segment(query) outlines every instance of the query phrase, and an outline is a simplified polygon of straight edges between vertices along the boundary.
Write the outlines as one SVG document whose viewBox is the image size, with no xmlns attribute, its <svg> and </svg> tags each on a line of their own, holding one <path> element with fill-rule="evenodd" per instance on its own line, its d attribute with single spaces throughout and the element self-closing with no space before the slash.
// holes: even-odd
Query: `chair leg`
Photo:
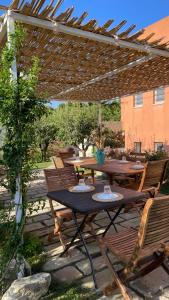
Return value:
<svg viewBox="0 0 169 300">
<path fill-rule="evenodd" d="M 92 223 L 95 218 L 97 214 L 92 214 L 91 216 L 90 214 L 86 221 L 86 226 L 87 224 L 90 228 L 91 236 L 92 234 L 95 238 L 96 237 L 96 233 Z"/>
<path fill-rule="evenodd" d="M 119 288 L 121 293 L 123 296 L 125 300 L 132 300 L 129 295 L 125 286 L 118 275 L 118 274 L 114 269 L 111 263 L 107 253 L 107 249 L 101 239 L 100 242 L 100 244 L 101 252 L 108 267 L 111 273 L 113 278 L 113 282 L 104 288 L 103 293 L 107 296 L 113 295 L 112 294 L 116 288 Z"/>
<path fill-rule="evenodd" d="M 63 250 L 65 249 L 66 245 L 66 244 L 63 237 L 62 231 L 61 229 L 63 224 L 63 220 L 60 218 L 56 218 L 55 221 L 54 236 L 58 235 L 60 242 L 63 248 Z"/>
</svg>

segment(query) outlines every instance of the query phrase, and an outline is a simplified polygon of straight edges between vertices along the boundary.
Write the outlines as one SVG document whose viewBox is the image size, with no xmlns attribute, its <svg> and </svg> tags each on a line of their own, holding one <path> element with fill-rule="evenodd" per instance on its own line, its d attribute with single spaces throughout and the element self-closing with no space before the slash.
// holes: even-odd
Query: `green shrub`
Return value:
<svg viewBox="0 0 169 300">
<path fill-rule="evenodd" d="M 98 295 L 96 293 L 94 294 L 88 289 L 87 288 L 83 288 L 80 284 L 80 282 L 65 283 L 59 282 L 53 282 L 51 285 L 47 295 L 42 298 L 44 300 L 94 300 L 98 299 Z"/>
<path fill-rule="evenodd" d="M 45 263 L 46 259 L 46 254 L 42 251 L 44 250 L 43 245 L 41 241 L 37 236 L 30 234 L 25 234 L 24 237 L 24 242 L 21 253 L 26 259 L 30 265 L 31 267 L 32 273 L 36 273 L 40 271 L 41 270 L 41 266 Z"/>
<path fill-rule="evenodd" d="M 167 158 L 167 154 L 164 150 L 161 150 L 157 151 L 150 151 L 152 152 L 147 151 L 145 152 L 145 156 L 147 161 L 154 161 L 161 160 Z"/>
<path fill-rule="evenodd" d="M 30 234 L 25 234 L 24 237 L 24 243 L 22 249 L 22 253 L 25 258 L 29 258 L 42 253 L 43 249 L 43 245 L 39 238 L 37 236 Z"/>
</svg>

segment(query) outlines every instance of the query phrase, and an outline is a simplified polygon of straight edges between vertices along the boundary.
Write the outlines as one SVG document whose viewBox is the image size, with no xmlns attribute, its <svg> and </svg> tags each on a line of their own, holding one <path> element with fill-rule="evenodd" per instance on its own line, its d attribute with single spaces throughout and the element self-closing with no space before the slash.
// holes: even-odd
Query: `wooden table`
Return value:
<svg viewBox="0 0 169 300">
<path fill-rule="evenodd" d="M 92 172 L 97 171 L 107 174 L 109 177 L 110 184 L 114 183 L 113 182 L 113 176 L 118 174 L 127 175 L 133 175 L 141 174 L 144 170 L 145 169 L 137 170 L 132 169 L 133 165 L 137 164 L 135 162 L 121 163 L 121 161 L 119 160 L 107 160 L 109 161 L 104 161 L 106 162 L 102 165 L 97 164 L 99 163 L 95 163 L 83 164 L 83 168 L 88 169 L 90 169 Z"/>
<path fill-rule="evenodd" d="M 96 159 L 93 157 L 79 158 L 77 159 L 73 157 L 72 158 L 66 159 L 65 158 L 64 163 L 66 163 L 66 164 L 74 166 L 74 167 L 78 172 L 78 168 L 83 168 L 83 165 L 90 164 L 94 164 L 96 163 Z M 91 170 L 89 167 L 91 178 L 92 176 L 93 183 L 94 185 L 94 170 Z"/>
<path fill-rule="evenodd" d="M 97 287 L 93 265 L 92 258 L 87 248 L 85 240 L 83 236 L 83 230 L 85 222 L 92 213 L 99 212 L 103 210 L 107 211 L 110 219 L 110 222 L 105 231 L 103 235 L 107 232 L 111 225 L 113 225 L 116 219 L 123 208 L 126 204 L 138 201 L 145 198 L 145 194 L 131 190 L 122 188 L 118 186 L 111 186 L 112 191 L 123 194 L 123 199 L 111 202 L 97 202 L 92 199 L 92 195 L 99 192 L 103 192 L 104 186 L 103 184 L 99 185 L 95 185 L 95 189 L 93 192 L 83 193 L 72 193 L 67 190 L 53 191 L 47 194 L 48 198 L 55 200 L 61 204 L 71 209 L 77 230 L 71 241 L 64 250 L 61 255 L 65 254 L 73 244 L 77 236 L 79 235 L 80 239 L 84 246 L 87 255 L 90 262 L 93 278 L 96 287 Z M 77 219 L 77 212 L 84 216 L 80 224 L 78 224 Z M 113 208 L 117 210 L 115 214 L 112 218 L 108 211 L 108 210 Z"/>
<path fill-rule="evenodd" d="M 77 158 L 71 157 L 73 158 L 66 159 L 63 161 L 67 164 L 72 165 L 75 167 L 82 167 L 83 169 L 83 165 L 91 164 L 95 164 L 96 163 L 96 159 L 94 157 L 90 157 L 82 158 L 81 157 L 76 159 Z"/>
</svg>

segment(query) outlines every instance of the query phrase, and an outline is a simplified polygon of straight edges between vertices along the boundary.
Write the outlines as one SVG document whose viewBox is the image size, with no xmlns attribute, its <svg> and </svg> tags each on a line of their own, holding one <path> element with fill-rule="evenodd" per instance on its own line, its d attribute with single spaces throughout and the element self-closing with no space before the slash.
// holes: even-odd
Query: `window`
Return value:
<svg viewBox="0 0 169 300">
<path fill-rule="evenodd" d="M 139 93 L 135 95 L 134 98 L 134 107 L 141 107 L 143 104 L 143 94 L 141 93 Z"/>
<path fill-rule="evenodd" d="M 134 151 L 137 153 L 141 153 L 141 142 L 134 142 Z"/>
<path fill-rule="evenodd" d="M 155 142 L 154 145 L 154 150 L 156 151 L 160 151 L 164 149 L 164 144 L 161 142 Z"/>
<path fill-rule="evenodd" d="M 162 87 L 160 87 L 154 90 L 154 104 L 156 104 L 163 103 L 165 98 L 165 89 Z"/>
</svg>

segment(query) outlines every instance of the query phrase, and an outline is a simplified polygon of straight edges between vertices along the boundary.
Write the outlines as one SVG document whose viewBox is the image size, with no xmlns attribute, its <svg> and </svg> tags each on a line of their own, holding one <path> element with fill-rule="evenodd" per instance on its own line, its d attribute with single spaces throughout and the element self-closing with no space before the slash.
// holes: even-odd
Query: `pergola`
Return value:
<svg viewBox="0 0 169 300">
<path fill-rule="evenodd" d="M 44 0 L 14 0 L 8 7 L 4 6 L 0 6 L 6 13 L 1 18 L 0 41 L 0 48 L 2 48 L 7 39 L 9 34 L 14 31 L 14 23 L 18 21 L 22 23 L 27 32 L 23 49 L 21 51 L 20 59 L 14 67 L 13 73 L 16 77 L 16 69 L 24 69 L 30 66 L 32 55 L 39 57 L 40 61 L 41 69 L 39 81 L 39 94 L 45 94 L 46 98 L 54 100 L 83 101 L 96 101 L 107 100 L 140 92 L 144 92 L 160 86 L 164 86 L 169 84 L 169 43 L 165 42 L 161 39 L 156 40 L 153 33 L 147 36 L 143 35 L 144 30 L 132 33 L 135 24 L 123 29 L 126 23 L 125 19 L 117 25 L 113 27 L 113 20 L 109 20 L 102 26 L 97 25 L 97 21 L 92 19 L 85 23 L 86 11 L 79 17 L 72 16 L 74 10 L 73 6 L 60 14 L 56 13 L 64 0 L 60 0 L 55 4 L 53 0 L 47 6 Z"/>
<path fill-rule="evenodd" d="M 156 40 L 153 33 L 147 36 L 144 34 L 144 30 L 132 33 L 136 25 L 125 27 L 126 21 L 122 21 L 118 24 L 114 26 L 114 20 L 109 20 L 102 26 L 97 25 L 97 20 L 90 20 L 85 23 L 86 11 L 79 17 L 72 16 L 74 8 L 72 7 L 63 12 L 58 15 L 58 10 L 64 0 L 58 0 L 57 3 L 53 0 L 47 5 L 45 0 L 13 0 L 9 6 L 0 5 L 0 10 L 4 10 L 5 14 L 0 17 L 0 52 L 7 41 L 10 42 L 9 35 L 14 32 L 14 27 L 15 23 L 22 23 L 27 33 L 18 61 L 14 60 L 11 72 L 14 79 L 17 79 L 17 72 L 28 68 L 31 64 L 32 55 L 38 57 L 40 61 L 40 65 L 41 69 L 39 78 L 38 93 L 47 99 L 52 100 L 75 101 L 84 102 L 110 100 L 114 98 L 130 95 L 134 93 L 143 92 L 162 86 L 169 85 L 169 43 L 165 42 L 161 39 Z M 16 206 L 16 223 L 19 224 L 22 217 L 22 195 L 20 187 L 20 177 L 16 178 L 16 192 L 14 201 Z M 101 124 L 101 112 L 98 117 Z"/>
</svg>

